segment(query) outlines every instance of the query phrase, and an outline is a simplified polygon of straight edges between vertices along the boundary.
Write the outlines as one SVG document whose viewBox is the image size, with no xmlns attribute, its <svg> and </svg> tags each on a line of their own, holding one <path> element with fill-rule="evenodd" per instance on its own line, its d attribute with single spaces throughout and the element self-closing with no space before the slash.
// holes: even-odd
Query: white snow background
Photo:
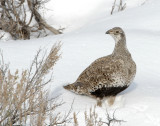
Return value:
<svg viewBox="0 0 160 126">
<path fill-rule="evenodd" d="M 99 107 L 95 110 L 98 112 L 99 116 L 105 118 L 106 109 L 111 112 L 117 109 L 115 117 L 127 121 L 121 124 L 123 126 L 160 126 L 160 0 L 126 0 L 127 8 L 123 11 L 110 15 L 113 0 L 52 0 L 45 6 L 48 10 L 44 12 L 44 16 L 47 22 L 52 25 L 57 27 L 61 26 L 66 28 L 63 35 L 51 35 L 47 37 L 37 39 L 25 40 L 18 40 L 16 41 L 12 40 L 6 41 L 0 40 L 0 47 L 3 51 L 5 61 L 10 63 L 10 67 L 12 71 L 19 69 L 25 69 L 29 67 L 34 56 L 39 48 L 50 49 L 53 44 L 61 41 L 63 45 L 60 52 L 62 53 L 61 59 L 57 63 L 54 69 L 54 80 L 50 87 L 52 97 L 59 95 L 62 100 L 66 103 L 57 110 L 64 113 L 69 110 L 74 98 L 73 111 L 79 112 L 78 117 L 79 125 L 84 126 L 84 111 L 92 107 L 96 104 L 96 100 L 85 96 L 77 95 L 63 89 L 63 85 L 74 82 L 82 71 L 96 59 L 103 56 L 109 55 L 113 50 L 115 44 L 113 38 L 105 33 L 109 29 L 117 26 L 123 28 L 126 34 L 127 40 L 127 46 L 132 55 L 133 58 L 137 65 L 137 73 L 135 79 L 128 89 L 118 95 L 115 103 L 111 108 L 104 103 L 102 108 Z"/>
</svg>

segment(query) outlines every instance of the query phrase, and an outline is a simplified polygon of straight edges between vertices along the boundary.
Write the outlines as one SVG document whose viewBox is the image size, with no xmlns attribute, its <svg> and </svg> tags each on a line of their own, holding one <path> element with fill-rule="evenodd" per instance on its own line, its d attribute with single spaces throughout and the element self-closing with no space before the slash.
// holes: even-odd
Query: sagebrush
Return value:
<svg viewBox="0 0 160 126">
<path fill-rule="evenodd" d="M 61 45 L 59 44 L 52 46 L 51 50 L 48 55 L 40 55 L 42 51 L 40 49 L 37 53 L 29 69 L 24 70 L 20 73 L 18 69 L 17 71 L 13 73 L 11 72 L 8 64 L 5 64 L 4 60 L 3 55 L 1 55 L 0 66 L 0 125 L 3 126 L 11 126 L 15 124 L 22 125 L 24 125 L 28 123 L 34 126 L 37 125 L 37 126 L 54 125 L 66 123 L 67 117 L 57 120 L 58 117 L 59 119 L 59 114 L 55 115 L 54 111 L 58 106 L 62 105 L 62 102 L 58 103 L 57 101 L 56 103 L 56 98 L 50 99 L 48 97 L 48 92 L 49 91 L 45 90 L 45 85 L 49 84 L 51 82 L 52 78 L 46 79 L 46 75 L 51 72 L 51 71 L 58 60 L 60 56 L 58 52 L 59 52 Z M 48 123 L 46 123 L 46 120 L 49 120 Z"/>
</svg>

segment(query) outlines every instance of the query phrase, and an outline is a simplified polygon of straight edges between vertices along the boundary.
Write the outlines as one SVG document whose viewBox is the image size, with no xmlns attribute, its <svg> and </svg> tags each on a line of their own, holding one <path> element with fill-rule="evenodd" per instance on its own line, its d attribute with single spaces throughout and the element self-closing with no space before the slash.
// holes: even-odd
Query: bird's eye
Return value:
<svg viewBox="0 0 160 126">
<path fill-rule="evenodd" d="M 119 31 L 116 31 L 116 33 L 119 33 Z"/>
</svg>

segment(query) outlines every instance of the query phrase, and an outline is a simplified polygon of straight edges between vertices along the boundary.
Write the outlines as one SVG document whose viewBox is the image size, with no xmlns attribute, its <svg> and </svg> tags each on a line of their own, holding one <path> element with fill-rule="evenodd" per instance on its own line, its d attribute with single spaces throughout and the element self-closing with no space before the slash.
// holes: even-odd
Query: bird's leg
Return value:
<svg viewBox="0 0 160 126">
<path fill-rule="evenodd" d="M 117 96 L 111 96 L 107 98 L 107 99 L 109 106 L 112 106 L 114 104 L 115 98 Z"/>
<path fill-rule="evenodd" d="M 101 98 L 97 98 L 97 106 L 101 107 L 102 105 L 102 99 Z"/>
</svg>

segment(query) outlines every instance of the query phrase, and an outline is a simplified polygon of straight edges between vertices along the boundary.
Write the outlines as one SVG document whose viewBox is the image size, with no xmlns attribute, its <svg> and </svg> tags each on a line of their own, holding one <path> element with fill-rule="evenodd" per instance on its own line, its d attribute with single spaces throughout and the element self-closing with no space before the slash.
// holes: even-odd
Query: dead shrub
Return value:
<svg viewBox="0 0 160 126">
<path fill-rule="evenodd" d="M 39 9 L 41 9 L 45 3 L 49 1 L 50 0 L 0 0 L 0 29 L 6 32 L 10 33 L 13 39 L 30 39 L 31 33 L 38 33 L 37 37 L 38 37 L 42 34 L 44 36 L 46 36 L 46 29 L 50 31 L 54 34 L 61 34 L 60 30 L 58 30 L 49 25 L 42 17 L 40 13 L 39 14 Z M 29 18 L 29 19 L 27 18 L 28 16 Z"/>
<path fill-rule="evenodd" d="M 29 69 L 24 70 L 20 73 L 17 69 L 15 73 L 10 73 L 9 65 L 4 63 L 3 56 L 1 53 L 0 66 L 0 125 L 3 126 L 11 126 L 16 124 L 21 125 L 25 125 L 29 122 L 30 125 L 35 125 L 39 126 L 62 124 L 66 123 L 66 122 L 70 120 L 67 120 L 68 116 L 65 116 L 65 118 L 61 118 L 60 117 L 59 115 L 54 113 L 55 109 L 63 104 L 62 102 L 57 102 L 57 98 L 48 99 L 48 92 L 49 91 L 45 90 L 45 86 L 51 82 L 52 78 L 46 79 L 46 75 L 51 72 L 51 71 L 58 60 L 60 56 L 58 53 L 60 49 L 60 44 L 55 44 L 51 49 L 48 55 L 43 55 L 41 58 L 41 50 L 39 50 L 35 56 L 33 61 Z M 49 120 L 47 124 L 46 120 Z M 60 118 L 58 121 L 57 118 Z M 54 120 L 54 124 L 53 122 L 52 120 Z"/>
</svg>

